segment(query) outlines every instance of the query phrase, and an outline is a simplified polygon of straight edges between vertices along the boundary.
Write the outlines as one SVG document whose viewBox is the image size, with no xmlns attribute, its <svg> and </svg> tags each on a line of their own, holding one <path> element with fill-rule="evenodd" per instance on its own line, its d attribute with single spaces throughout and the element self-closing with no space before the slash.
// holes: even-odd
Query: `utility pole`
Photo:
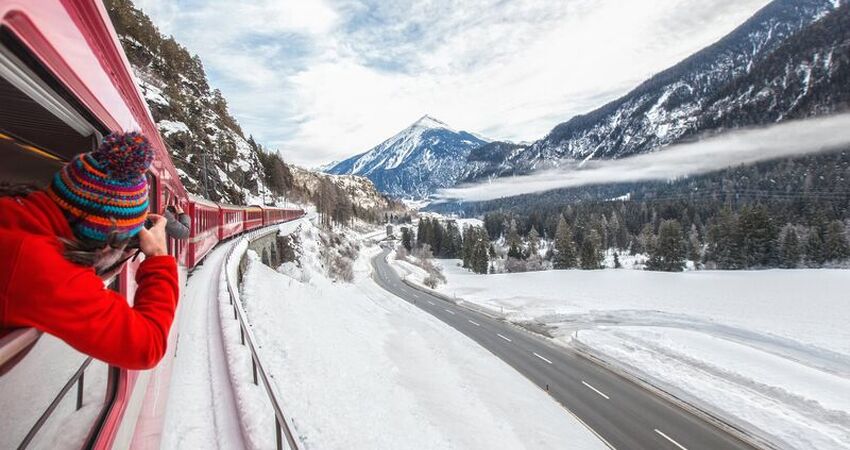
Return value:
<svg viewBox="0 0 850 450">
<path fill-rule="evenodd" d="M 204 182 L 204 186 L 206 197 L 209 199 L 211 199 L 209 192 L 208 179 L 209 173 L 208 175 L 207 160 L 207 155 L 205 147 L 203 150 L 203 160 Z"/>
</svg>

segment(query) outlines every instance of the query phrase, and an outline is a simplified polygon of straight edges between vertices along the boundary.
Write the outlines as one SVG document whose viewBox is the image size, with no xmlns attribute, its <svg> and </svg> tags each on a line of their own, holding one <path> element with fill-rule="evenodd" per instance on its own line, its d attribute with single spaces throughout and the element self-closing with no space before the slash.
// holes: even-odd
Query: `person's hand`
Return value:
<svg viewBox="0 0 850 450">
<path fill-rule="evenodd" d="M 167 255 L 167 248 L 165 226 L 167 221 L 163 216 L 155 214 L 148 214 L 148 219 L 153 223 L 150 229 L 143 228 L 139 234 L 139 246 L 142 252 L 148 257 L 160 256 Z"/>
<path fill-rule="evenodd" d="M 184 210 L 182 208 L 179 204 L 180 203 L 175 203 L 174 206 L 175 209 L 177 214 L 184 214 Z"/>
</svg>

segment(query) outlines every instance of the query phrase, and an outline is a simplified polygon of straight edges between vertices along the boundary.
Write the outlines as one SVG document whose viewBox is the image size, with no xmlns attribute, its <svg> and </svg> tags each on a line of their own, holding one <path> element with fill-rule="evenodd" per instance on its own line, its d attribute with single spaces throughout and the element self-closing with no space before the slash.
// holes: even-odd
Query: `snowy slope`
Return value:
<svg viewBox="0 0 850 450">
<path fill-rule="evenodd" d="M 850 304 L 846 300 L 846 287 L 850 281 L 850 270 L 789 270 L 667 273 L 624 270 L 578 271 L 555 271 L 477 276 L 457 267 L 452 260 L 443 264 L 448 283 L 437 289 L 518 323 L 533 322 L 548 330 L 563 345 L 585 345 L 605 359 L 661 387 L 756 432 L 784 448 L 842 449 L 850 446 L 850 397 L 836 394 L 850 392 Z"/>
<path fill-rule="evenodd" d="M 478 159 L 471 162 L 462 179 L 469 180 L 527 172 L 531 170 L 555 166 L 563 159 L 615 158 L 656 150 L 673 143 L 722 126 L 732 127 L 771 122 L 776 116 L 762 117 L 764 105 L 783 98 L 793 99 L 807 93 L 807 82 L 796 82 L 797 77 L 805 80 L 808 64 L 804 61 L 769 74 L 761 72 L 761 77 L 746 79 L 742 84 L 743 95 L 735 96 L 730 91 L 738 87 L 737 80 L 759 69 L 763 60 L 785 43 L 787 39 L 848 1 L 844 0 L 775 0 L 721 40 L 646 81 L 625 96 L 584 115 L 577 116 L 555 127 L 546 137 L 528 145 L 508 151 L 497 151 L 487 160 Z M 720 123 L 703 120 L 703 116 L 728 115 L 725 111 L 736 111 L 755 99 L 760 101 L 751 109 L 749 121 L 734 113 L 734 119 Z M 789 85 L 780 83 L 781 89 L 762 89 L 763 84 L 772 84 L 777 77 L 795 81 Z M 827 47 L 813 63 L 822 66 L 829 64 L 830 51 Z M 847 50 L 837 46 L 835 53 Z M 815 74 L 830 73 L 828 68 Z M 821 97 L 814 102 L 825 100 Z"/>
<path fill-rule="evenodd" d="M 471 150 L 487 142 L 465 131 L 456 131 L 443 122 L 426 115 L 413 124 L 369 151 L 352 157 L 339 163 L 327 170 L 331 174 L 352 174 L 364 176 L 372 180 L 380 191 L 394 196 L 406 198 L 425 198 L 437 188 L 453 186 L 462 172 L 467 157 Z"/>
<path fill-rule="evenodd" d="M 243 293 L 249 317 L 267 363 L 305 448 L 328 449 L 436 449 L 553 448 L 590 449 L 605 448 L 596 437 L 547 395 L 500 360 L 447 325 L 383 291 L 370 278 L 369 257 L 380 251 L 375 247 L 367 247 L 355 264 L 355 280 L 353 284 L 329 281 L 318 256 L 318 229 L 305 225 L 300 234 L 302 245 L 301 267 L 287 262 L 279 273 L 253 260 L 246 273 Z"/>
<path fill-rule="evenodd" d="M 234 242 L 230 242 L 213 250 L 189 278 L 181 300 L 181 309 L 175 325 L 179 331 L 179 337 L 174 354 L 175 359 L 171 378 L 161 445 L 161 449 L 208 448 L 238 448 L 244 445 L 230 380 L 230 374 L 224 358 L 224 350 L 218 306 L 218 278 L 227 253 Z"/>
</svg>

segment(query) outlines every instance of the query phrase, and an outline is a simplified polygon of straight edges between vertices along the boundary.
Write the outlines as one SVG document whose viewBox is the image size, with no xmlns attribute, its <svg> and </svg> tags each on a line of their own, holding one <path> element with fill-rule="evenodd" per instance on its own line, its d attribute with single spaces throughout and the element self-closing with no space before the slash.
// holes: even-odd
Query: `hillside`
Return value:
<svg viewBox="0 0 850 450">
<path fill-rule="evenodd" d="M 711 130 L 774 122 L 783 118 L 806 116 L 802 109 L 808 104 L 818 103 L 818 114 L 835 110 L 838 106 L 825 108 L 804 83 L 783 84 L 782 92 L 757 89 L 775 82 L 783 83 L 785 68 L 781 62 L 788 54 L 799 54 L 800 58 L 796 65 L 788 67 L 788 75 L 802 79 L 808 73 L 804 62 L 808 56 L 785 44 L 793 36 L 805 29 L 812 38 L 810 44 L 821 43 L 819 65 L 838 63 L 828 55 L 848 52 L 847 48 L 839 46 L 830 51 L 837 41 L 823 34 L 839 30 L 835 26 L 807 28 L 812 23 L 828 15 L 846 0 L 775 0 L 721 40 L 651 78 L 623 97 L 587 114 L 575 117 L 557 126 L 544 138 L 526 147 L 492 158 L 486 164 L 472 163 L 462 178 L 467 181 L 493 176 L 523 173 L 538 168 L 556 165 L 562 159 L 616 158 L 652 151 Z M 809 96 L 812 100 L 797 104 L 794 114 L 783 114 L 778 106 L 772 113 L 763 114 L 762 105 L 775 98 L 792 99 Z M 840 83 L 817 79 L 834 75 L 834 69 L 812 70 L 810 81 L 815 85 L 840 90 L 844 89 Z M 737 111 L 749 110 L 753 112 L 748 120 L 737 120 Z M 750 95 L 733 95 L 738 88 L 751 89 Z M 709 118 L 717 116 L 726 118 L 719 122 Z M 835 14 L 847 14 L 845 9 Z"/>
<path fill-rule="evenodd" d="M 136 8 L 130 0 L 106 0 L 105 4 L 130 62 L 141 91 L 169 149 L 182 181 L 190 192 L 213 200 L 237 204 L 257 204 L 265 202 L 295 201 L 303 203 L 316 202 L 316 181 L 325 177 L 285 163 L 275 151 L 266 149 L 243 131 L 238 122 L 230 113 L 225 99 L 220 91 L 211 87 L 199 57 L 191 54 L 171 37 L 165 37 L 145 14 Z M 337 199 L 352 205 L 353 215 L 359 217 L 380 216 L 383 210 L 398 210 L 400 206 L 383 197 L 368 180 L 358 177 L 336 177 L 332 183 L 339 187 Z"/>
<path fill-rule="evenodd" d="M 355 175 L 333 175 L 309 170 L 293 165 L 291 169 L 293 177 L 293 183 L 311 199 L 318 192 L 323 181 L 329 182 L 348 195 L 354 205 L 359 208 L 392 211 L 404 211 L 404 204 L 391 199 L 378 191 L 373 183 L 367 178 Z"/>
</svg>

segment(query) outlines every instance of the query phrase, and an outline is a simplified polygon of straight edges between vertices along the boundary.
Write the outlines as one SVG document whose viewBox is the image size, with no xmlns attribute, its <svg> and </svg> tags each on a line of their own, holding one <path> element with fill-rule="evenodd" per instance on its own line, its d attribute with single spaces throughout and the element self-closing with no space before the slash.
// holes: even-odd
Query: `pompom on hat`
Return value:
<svg viewBox="0 0 850 450">
<path fill-rule="evenodd" d="M 145 174 L 153 159 L 153 152 L 147 139 L 138 132 L 113 133 L 105 137 L 97 150 L 87 153 L 78 154 L 59 171 L 55 175 L 47 192 L 63 212 L 77 237 L 101 241 L 106 241 L 110 231 L 118 231 L 125 239 L 135 236 L 143 228 L 149 209 L 147 180 Z"/>
</svg>

